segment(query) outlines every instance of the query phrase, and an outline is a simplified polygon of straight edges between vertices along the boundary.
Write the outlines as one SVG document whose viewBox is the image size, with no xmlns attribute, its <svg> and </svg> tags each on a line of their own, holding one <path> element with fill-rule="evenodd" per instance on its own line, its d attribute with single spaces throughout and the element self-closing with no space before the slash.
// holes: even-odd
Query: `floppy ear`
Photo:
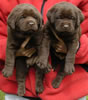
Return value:
<svg viewBox="0 0 88 100">
<path fill-rule="evenodd" d="M 81 24 L 84 20 L 84 16 L 82 12 L 80 11 L 79 10 L 80 22 Z"/>
<path fill-rule="evenodd" d="M 42 26 L 44 23 L 42 16 L 39 12 L 37 13 L 38 19 L 38 27 L 41 28 L 42 28 Z M 38 15 L 38 13 L 39 13 L 39 14 Z"/>
<path fill-rule="evenodd" d="M 84 18 L 84 16 L 80 9 L 78 9 L 77 16 L 77 26 L 78 26 L 83 22 Z"/>
<path fill-rule="evenodd" d="M 56 11 L 54 7 L 52 8 L 49 10 L 48 9 L 47 16 L 48 20 L 52 23 L 54 23 L 54 15 L 55 11 Z"/>
<path fill-rule="evenodd" d="M 15 29 L 15 27 L 16 15 L 15 13 L 11 12 L 8 17 L 7 23 L 10 28 Z"/>
</svg>

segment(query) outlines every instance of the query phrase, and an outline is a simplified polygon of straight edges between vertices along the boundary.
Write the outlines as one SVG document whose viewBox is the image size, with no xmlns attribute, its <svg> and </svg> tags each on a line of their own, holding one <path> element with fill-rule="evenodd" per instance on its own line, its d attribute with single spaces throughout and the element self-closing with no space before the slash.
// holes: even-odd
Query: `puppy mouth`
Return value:
<svg viewBox="0 0 88 100">
<path fill-rule="evenodd" d="M 63 29 L 59 28 L 55 30 L 60 33 L 65 33 L 63 34 L 67 33 L 71 33 L 74 32 L 70 29 L 68 30 L 61 28 Z"/>
<path fill-rule="evenodd" d="M 19 29 L 25 33 L 32 33 L 37 31 L 37 29 L 32 28 L 28 27 L 30 28 L 25 29 L 27 28 L 23 29 Z"/>
<path fill-rule="evenodd" d="M 26 32 L 25 32 L 27 37 L 28 36 L 31 35 L 29 36 L 34 35 L 32 34 L 36 32 L 34 30 L 30 30 Z"/>
<path fill-rule="evenodd" d="M 65 34 L 65 33 L 72 34 L 74 30 L 75 29 L 70 28 L 72 27 L 66 28 L 60 27 L 56 27 L 56 30 L 57 32 Z"/>
<path fill-rule="evenodd" d="M 30 29 L 29 28 L 28 32 L 32 33 L 36 31 L 32 29 Z"/>
</svg>

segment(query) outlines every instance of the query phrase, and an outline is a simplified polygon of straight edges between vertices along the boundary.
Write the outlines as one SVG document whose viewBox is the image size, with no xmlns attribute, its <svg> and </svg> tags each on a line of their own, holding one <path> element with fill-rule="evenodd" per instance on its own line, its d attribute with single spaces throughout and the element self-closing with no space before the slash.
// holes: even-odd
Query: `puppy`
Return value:
<svg viewBox="0 0 88 100">
<path fill-rule="evenodd" d="M 47 42 L 46 51 L 47 52 L 49 52 L 48 50 L 50 49 L 51 50 L 52 64 L 53 67 L 57 67 L 58 66 L 56 65 L 61 62 L 61 66 L 62 66 L 55 79 L 56 80 L 53 80 L 52 84 L 54 88 L 58 88 L 58 87 L 61 82 L 63 78 L 66 74 L 72 74 L 75 70 L 74 65 L 75 59 L 75 55 L 77 51 L 80 37 L 81 33 L 80 28 L 80 24 L 83 22 L 84 18 L 83 14 L 82 13 L 79 8 L 78 8 L 74 5 L 70 3 L 66 2 L 56 3 L 48 12 L 47 15 L 48 20 L 44 28 L 45 28 L 44 34 L 46 38 L 45 39 L 46 44 Z M 59 61 L 58 56 L 57 58 L 55 54 L 56 52 L 54 47 L 53 49 L 53 45 L 56 45 L 58 42 L 58 37 L 62 39 L 65 44 L 67 48 L 67 53 L 63 56 L 65 56 L 65 59 L 60 61 L 59 63 Z M 56 49 L 60 49 L 58 45 L 56 48 Z M 44 42 L 42 45 L 45 46 Z M 48 56 L 49 55 L 46 55 L 46 59 Z M 50 53 L 46 53 L 48 54 Z"/>
<path fill-rule="evenodd" d="M 31 39 L 27 46 L 25 47 L 26 49 L 29 48 L 35 48 L 36 50 L 36 57 L 39 51 L 40 47 L 40 46 L 43 36 L 42 28 L 43 24 L 42 16 L 41 15 L 35 7 L 29 4 L 21 4 L 19 5 L 18 5 L 14 8 L 10 14 L 9 13 L 7 24 L 8 22 L 8 37 L 7 41 L 6 56 L 5 67 L 2 72 L 5 77 L 8 77 L 12 75 L 14 69 L 15 63 L 16 63 L 16 77 L 18 84 L 18 94 L 19 96 L 23 96 L 25 92 L 25 78 L 27 74 L 28 70 L 26 60 L 29 58 L 27 57 L 22 56 L 20 57 L 16 57 L 16 54 L 18 50 L 19 50 L 21 45 L 26 39 L 26 38 L 30 37 Z M 43 91 L 43 85 L 42 81 L 43 75 L 42 71 L 41 70 L 40 72 L 38 67 L 38 71 L 36 67 L 36 92 L 40 93 L 41 92 Z M 34 56 L 32 57 L 31 58 L 31 59 L 35 59 L 35 56 Z M 31 63 L 32 66 L 35 62 Z M 30 60 L 27 61 L 30 63 Z M 15 61 L 16 59 L 16 62 Z M 41 83 L 38 83 L 39 82 Z"/>
</svg>

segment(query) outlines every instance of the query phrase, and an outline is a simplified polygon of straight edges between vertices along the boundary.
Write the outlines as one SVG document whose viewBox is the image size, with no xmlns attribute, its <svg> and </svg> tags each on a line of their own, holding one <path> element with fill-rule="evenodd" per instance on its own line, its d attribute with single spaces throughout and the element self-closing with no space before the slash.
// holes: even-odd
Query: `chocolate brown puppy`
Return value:
<svg viewBox="0 0 88 100">
<path fill-rule="evenodd" d="M 11 12 L 8 17 L 8 22 L 7 20 L 8 28 L 8 37 L 7 41 L 6 56 L 5 67 L 2 72 L 5 77 L 8 77 L 12 75 L 15 64 L 16 62 L 16 76 L 18 84 L 18 95 L 23 96 L 25 92 L 25 78 L 27 74 L 28 70 L 26 62 L 26 60 L 29 58 L 25 57 L 17 57 L 16 59 L 16 53 L 20 48 L 21 44 L 26 40 L 26 38 L 30 37 L 31 39 L 27 46 L 25 47 L 28 48 L 35 48 L 36 50 L 36 55 L 39 52 L 40 46 L 43 36 L 42 28 L 43 22 L 42 17 L 41 15 L 35 7 L 29 4 L 19 4 L 21 5 L 17 5 Z M 36 78 L 36 93 L 37 92 L 39 93 L 43 91 L 43 86 L 42 81 L 43 75 L 42 71 L 37 70 L 37 67 L 36 69 L 36 74 L 37 72 Z M 29 63 L 31 63 L 32 66 L 35 62 L 30 62 L 32 60 L 28 60 Z M 35 55 L 34 57 L 31 57 L 31 59 L 35 59 Z M 41 82 L 39 83 L 37 83 L 37 82 Z M 40 86 L 37 85 L 41 84 L 40 85 Z"/>
<path fill-rule="evenodd" d="M 59 62 L 58 56 L 57 58 L 54 52 L 55 50 L 55 48 L 52 49 L 53 45 L 53 44 L 57 46 L 56 47 L 57 51 L 59 48 L 60 50 L 59 45 L 58 46 L 56 45 L 58 42 L 58 37 L 62 39 L 64 42 L 67 48 L 67 52 L 65 56 L 65 59 L 60 61 L 62 66 L 55 79 L 56 80 L 53 80 L 52 84 L 54 88 L 57 88 L 61 82 L 63 78 L 65 75 L 66 74 L 72 74 L 75 70 L 74 66 L 75 60 L 75 55 L 77 51 L 78 46 L 81 33 L 80 26 L 80 25 L 84 19 L 84 17 L 80 9 L 78 8 L 74 5 L 70 3 L 66 2 L 56 3 L 52 8 L 51 7 L 47 14 L 47 16 L 48 20 L 45 26 L 45 31 L 44 33 L 46 38 L 44 38 L 47 44 L 46 49 L 47 54 L 50 54 L 47 52 L 49 52 L 48 50 L 50 49 L 52 53 L 51 54 L 53 60 L 52 61 L 52 65 L 53 67 L 57 67 L 57 65 Z M 48 56 L 49 55 L 46 55 L 46 59 Z M 45 43 L 42 44 L 45 46 Z"/>
</svg>

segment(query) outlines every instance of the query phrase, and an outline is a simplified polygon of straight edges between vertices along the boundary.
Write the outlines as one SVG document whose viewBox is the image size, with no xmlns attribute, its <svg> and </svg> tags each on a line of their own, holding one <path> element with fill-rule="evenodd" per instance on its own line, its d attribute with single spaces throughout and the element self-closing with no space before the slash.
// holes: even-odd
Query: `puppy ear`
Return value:
<svg viewBox="0 0 88 100">
<path fill-rule="evenodd" d="M 54 18 L 55 8 L 54 7 L 52 8 L 49 10 L 48 9 L 47 16 L 48 20 L 52 23 L 54 23 Z"/>
<path fill-rule="evenodd" d="M 84 16 L 82 12 L 80 11 L 79 10 L 80 22 L 81 24 L 84 20 Z"/>
<path fill-rule="evenodd" d="M 15 29 L 15 26 L 16 16 L 13 12 L 9 14 L 8 18 L 7 23 L 10 28 Z"/>
<path fill-rule="evenodd" d="M 77 13 L 77 26 L 78 26 L 83 22 L 84 18 L 84 16 L 80 9 L 79 9 Z"/>
<path fill-rule="evenodd" d="M 43 23 L 44 25 L 44 22 L 41 14 L 39 12 L 36 14 L 38 18 L 38 26 L 41 30 Z"/>
</svg>

